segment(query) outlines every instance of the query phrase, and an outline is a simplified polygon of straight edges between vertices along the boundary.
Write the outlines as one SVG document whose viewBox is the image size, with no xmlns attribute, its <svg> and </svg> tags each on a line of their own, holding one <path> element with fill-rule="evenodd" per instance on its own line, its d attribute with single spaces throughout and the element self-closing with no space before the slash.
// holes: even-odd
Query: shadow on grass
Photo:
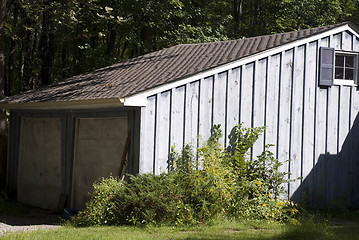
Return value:
<svg viewBox="0 0 359 240">
<path fill-rule="evenodd" d="M 359 224 L 357 223 L 355 224 L 345 224 L 341 225 L 333 226 L 333 230 L 335 234 L 338 237 L 335 239 L 346 240 L 359 240 Z"/>
<path fill-rule="evenodd" d="M 43 225 L 43 224 L 50 225 L 57 225 L 61 222 L 60 215 L 47 214 L 47 211 L 42 209 L 33 207 L 13 201 L 9 200 L 0 200 L 0 223 L 2 223 L 13 226 L 20 226 Z"/>
<path fill-rule="evenodd" d="M 177 240 L 183 239 L 190 240 L 233 240 L 237 239 L 256 240 L 296 240 L 311 239 L 320 240 L 343 239 L 341 238 L 337 238 L 330 226 L 323 224 L 317 224 L 309 223 L 295 226 L 291 225 L 282 225 L 282 227 L 277 229 L 246 229 L 242 231 L 238 230 L 231 230 L 224 232 L 214 233 L 216 234 L 211 233 L 199 232 L 187 237 L 183 236 L 178 236 L 170 239 Z M 354 239 L 352 238 L 344 238 L 347 239 Z"/>
</svg>

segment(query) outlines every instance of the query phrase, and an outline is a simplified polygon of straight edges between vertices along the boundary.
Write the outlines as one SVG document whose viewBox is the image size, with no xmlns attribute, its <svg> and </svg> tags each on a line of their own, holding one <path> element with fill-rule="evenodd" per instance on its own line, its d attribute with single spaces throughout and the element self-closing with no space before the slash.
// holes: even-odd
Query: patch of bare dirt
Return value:
<svg viewBox="0 0 359 240">
<path fill-rule="evenodd" d="M 60 215 L 47 214 L 47 211 L 40 209 L 30 209 L 27 213 L 17 216 L 0 216 L 0 236 L 4 234 L 18 232 L 25 232 L 38 230 L 42 230 L 55 229 L 61 227 L 62 220 Z"/>
</svg>

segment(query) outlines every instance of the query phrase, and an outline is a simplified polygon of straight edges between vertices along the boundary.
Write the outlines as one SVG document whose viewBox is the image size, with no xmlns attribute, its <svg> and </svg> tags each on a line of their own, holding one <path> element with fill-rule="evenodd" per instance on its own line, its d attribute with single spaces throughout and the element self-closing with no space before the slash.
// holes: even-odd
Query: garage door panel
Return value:
<svg viewBox="0 0 359 240">
<path fill-rule="evenodd" d="M 121 118 L 106 118 L 84 119 L 79 119 L 77 123 L 80 123 L 78 130 L 78 139 L 97 139 L 95 140 L 104 139 L 108 140 L 111 139 L 122 139 L 123 137 L 122 133 L 125 128 L 127 131 L 127 118 L 123 117 Z"/>
<path fill-rule="evenodd" d="M 56 206 L 59 197 L 61 193 L 61 120 L 57 118 L 23 118 L 21 122 L 19 157 L 18 180 L 18 200 L 21 202 L 48 209 Z"/>
<path fill-rule="evenodd" d="M 111 174 L 117 176 L 120 166 L 121 159 L 128 133 L 128 128 L 127 124 L 128 120 L 126 117 L 116 117 L 112 118 L 107 118 L 77 119 L 76 124 L 75 154 L 73 172 L 73 190 L 72 207 L 79 209 L 83 209 L 87 200 L 89 199 L 89 192 L 91 192 L 93 183 L 102 177 L 107 177 Z"/>
<path fill-rule="evenodd" d="M 121 140 L 107 140 L 109 141 L 103 140 L 84 140 L 78 141 L 77 148 L 77 164 L 94 163 L 98 163 L 100 159 L 107 160 L 101 162 L 101 164 L 110 165 L 119 165 L 120 160 L 123 149 L 125 142 Z"/>
</svg>

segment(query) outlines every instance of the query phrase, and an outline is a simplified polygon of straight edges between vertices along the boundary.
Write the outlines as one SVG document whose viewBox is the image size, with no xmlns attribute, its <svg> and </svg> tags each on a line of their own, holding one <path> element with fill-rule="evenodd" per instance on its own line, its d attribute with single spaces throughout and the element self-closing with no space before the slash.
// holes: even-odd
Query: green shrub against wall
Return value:
<svg viewBox="0 0 359 240">
<path fill-rule="evenodd" d="M 86 209 L 73 219 L 74 224 L 78 226 L 99 225 L 118 225 L 127 224 L 134 225 L 154 223 L 187 224 L 193 224 L 209 222 L 218 218 L 255 219 L 265 219 L 277 221 L 284 221 L 293 220 L 295 215 L 298 211 L 294 203 L 280 198 L 283 191 L 283 186 L 287 181 L 285 177 L 287 173 L 278 171 L 281 165 L 269 150 L 270 144 L 258 157 L 251 157 L 250 150 L 260 135 L 264 132 L 265 128 L 245 128 L 240 124 L 233 128 L 229 137 L 229 145 L 224 151 L 219 142 L 222 135 L 219 124 L 214 126 L 210 137 L 202 147 L 193 151 L 189 145 L 185 145 L 180 153 L 173 148 L 169 158 L 169 172 L 158 175 L 148 174 L 131 175 L 128 183 L 113 177 L 103 178 L 94 184 L 94 190 L 89 201 L 86 205 Z"/>
</svg>

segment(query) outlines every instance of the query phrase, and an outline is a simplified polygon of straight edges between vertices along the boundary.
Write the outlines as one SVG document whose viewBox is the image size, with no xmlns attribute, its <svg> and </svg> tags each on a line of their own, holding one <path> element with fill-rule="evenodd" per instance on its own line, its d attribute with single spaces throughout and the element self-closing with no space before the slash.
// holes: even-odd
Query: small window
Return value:
<svg viewBox="0 0 359 240">
<path fill-rule="evenodd" d="M 356 84 L 357 70 L 357 54 L 353 54 L 337 52 L 336 54 L 335 52 L 335 71 L 334 75 L 335 77 L 334 84 L 352 85 Z"/>
</svg>

